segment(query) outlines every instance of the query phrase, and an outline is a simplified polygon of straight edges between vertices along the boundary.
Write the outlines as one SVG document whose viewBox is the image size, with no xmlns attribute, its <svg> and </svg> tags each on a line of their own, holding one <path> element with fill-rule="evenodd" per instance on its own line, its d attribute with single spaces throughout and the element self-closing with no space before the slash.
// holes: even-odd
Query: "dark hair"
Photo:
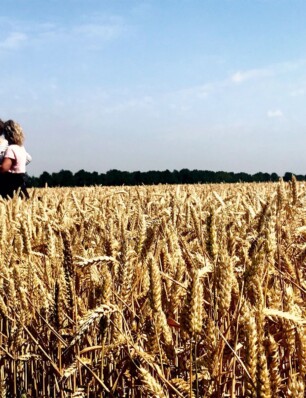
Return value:
<svg viewBox="0 0 306 398">
<path fill-rule="evenodd" d="M 4 128 L 4 124 L 5 124 L 2 120 L 1 118 L 0 120 L 0 134 L 1 136 L 4 132 L 3 130 Z"/>
</svg>

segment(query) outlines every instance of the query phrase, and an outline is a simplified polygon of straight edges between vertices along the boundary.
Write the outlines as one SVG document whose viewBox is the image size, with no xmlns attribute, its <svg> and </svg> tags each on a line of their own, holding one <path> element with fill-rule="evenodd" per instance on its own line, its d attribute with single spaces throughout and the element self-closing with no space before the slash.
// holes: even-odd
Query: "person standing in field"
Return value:
<svg viewBox="0 0 306 398">
<path fill-rule="evenodd" d="M 32 160 L 30 155 L 26 151 L 23 145 L 24 141 L 24 136 L 23 131 L 20 125 L 12 120 L 10 120 L 4 123 L 3 128 L 4 136 L 8 143 L 8 146 L 4 154 L 3 160 L 0 166 L 0 173 L 2 174 L 0 179 L 1 185 L 0 193 L 2 197 L 13 197 L 16 191 L 20 190 L 20 194 L 26 198 L 29 198 L 25 183 L 26 177 L 26 165 Z"/>
<path fill-rule="evenodd" d="M 2 164 L 4 157 L 4 155 L 8 146 L 8 142 L 5 137 L 4 134 L 4 123 L 1 118 L 0 121 L 0 165 Z M 4 196 L 5 194 L 5 179 L 3 175 L 4 174 L 0 174 L 0 196 Z"/>
<path fill-rule="evenodd" d="M 4 156 L 4 154 L 8 146 L 8 142 L 5 137 L 4 134 L 4 124 L 5 124 L 0 118 L 0 164 L 2 163 Z"/>
</svg>

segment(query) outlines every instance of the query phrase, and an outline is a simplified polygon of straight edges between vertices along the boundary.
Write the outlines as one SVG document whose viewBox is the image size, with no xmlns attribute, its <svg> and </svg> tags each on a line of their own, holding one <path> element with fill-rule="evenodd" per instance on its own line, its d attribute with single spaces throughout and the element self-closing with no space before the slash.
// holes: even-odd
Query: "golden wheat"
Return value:
<svg viewBox="0 0 306 398">
<path fill-rule="evenodd" d="M 0 202 L 0 395 L 16 397 L 125 397 L 129 398 L 162 397 L 304 397 L 306 370 L 306 341 L 305 336 L 306 312 L 306 184 L 293 178 L 291 182 L 256 184 L 116 187 L 62 188 L 32 190 L 30 200 L 24 201 L 17 197 Z"/>
</svg>

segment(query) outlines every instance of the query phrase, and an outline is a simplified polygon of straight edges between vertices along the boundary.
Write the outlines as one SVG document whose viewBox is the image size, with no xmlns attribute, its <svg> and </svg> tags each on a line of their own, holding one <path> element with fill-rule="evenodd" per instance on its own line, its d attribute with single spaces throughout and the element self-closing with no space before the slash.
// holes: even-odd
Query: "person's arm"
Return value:
<svg viewBox="0 0 306 398">
<path fill-rule="evenodd" d="M 5 157 L 0 167 L 0 173 L 4 173 L 9 171 L 11 168 L 13 163 L 12 159 Z"/>
<path fill-rule="evenodd" d="M 2 136 L 0 134 L 0 165 L 3 161 L 4 157 L 6 151 L 8 147 L 8 143 L 6 139 Z"/>
<path fill-rule="evenodd" d="M 28 165 L 32 160 L 32 158 L 30 154 L 28 152 L 26 155 L 26 165 Z"/>
</svg>

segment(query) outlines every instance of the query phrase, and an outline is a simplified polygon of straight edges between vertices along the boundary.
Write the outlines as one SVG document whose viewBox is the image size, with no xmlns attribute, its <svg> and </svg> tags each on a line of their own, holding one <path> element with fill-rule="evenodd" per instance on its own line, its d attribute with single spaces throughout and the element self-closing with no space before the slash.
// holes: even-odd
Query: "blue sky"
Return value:
<svg viewBox="0 0 306 398">
<path fill-rule="evenodd" d="M 0 118 L 17 120 L 23 127 L 26 135 L 26 146 L 34 160 L 28 168 L 29 175 L 38 175 L 45 170 L 51 172 L 63 169 L 105 172 L 111 169 L 130 170 L 201 169 L 255 173 L 259 171 L 283 173 L 287 171 L 306 175 L 306 119 L 305 115 L 306 95 L 306 2 L 302 0 L 36 0 L 0 0 Z"/>
</svg>

